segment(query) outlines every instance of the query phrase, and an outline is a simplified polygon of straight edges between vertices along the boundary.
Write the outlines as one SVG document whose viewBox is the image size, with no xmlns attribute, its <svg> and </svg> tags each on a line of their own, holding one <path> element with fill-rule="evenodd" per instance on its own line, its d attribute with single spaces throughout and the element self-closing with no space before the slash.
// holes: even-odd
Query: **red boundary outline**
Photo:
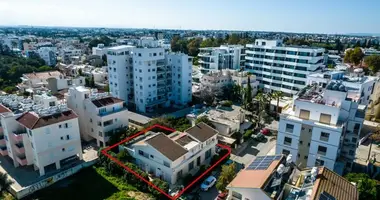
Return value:
<svg viewBox="0 0 380 200">
<path fill-rule="evenodd" d="M 216 145 L 220 147 L 228 150 L 228 153 L 218 160 L 215 164 L 210 167 L 203 173 L 192 182 L 183 189 L 176 195 L 172 196 L 161 189 L 152 183 L 148 180 L 147 180 L 131 169 L 123 164 L 123 163 L 116 158 L 107 153 L 108 151 L 117 146 L 130 140 L 151 130 L 155 128 L 159 128 L 168 131 L 175 132 L 176 130 L 163 126 L 156 124 L 143 130 L 117 143 L 102 150 L 101 153 L 106 156 L 110 159 L 129 172 L 133 174 L 161 193 L 167 197 L 172 200 L 176 200 L 177 199 L 187 190 L 192 186 L 200 179 L 213 169 L 223 160 L 228 157 L 231 153 L 231 148 L 225 145 L 219 144 Z"/>
</svg>

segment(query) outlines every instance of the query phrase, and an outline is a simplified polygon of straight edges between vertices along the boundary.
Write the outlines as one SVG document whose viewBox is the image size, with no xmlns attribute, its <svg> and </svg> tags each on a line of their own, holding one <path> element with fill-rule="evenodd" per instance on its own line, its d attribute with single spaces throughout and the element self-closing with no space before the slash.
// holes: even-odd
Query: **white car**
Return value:
<svg viewBox="0 0 380 200">
<path fill-rule="evenodd" d="M 206 191 L 209 189 L 213 186 L 214 186 L 216 182 L 216 178 L 213 176 L 209 176 L 206 180 L 205 179 L 201 185 L 201 190 Z"/>
</svg>

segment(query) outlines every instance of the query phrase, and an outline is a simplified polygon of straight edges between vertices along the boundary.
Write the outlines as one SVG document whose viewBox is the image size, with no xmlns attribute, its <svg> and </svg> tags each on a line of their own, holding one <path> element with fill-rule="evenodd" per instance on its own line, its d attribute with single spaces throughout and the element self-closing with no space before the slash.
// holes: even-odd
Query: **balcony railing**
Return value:
<svg viewBox="0 0 380 200">
<path fill-rule="evenodd" d="M 26 134 L 26 131 L 24 130 L 16 130 L 18 131 L 14 131 L 13 134 L 11 134 L 12 139 L 16 141 L 17 142 L 22 142 L 23 138 L 23 134 Z"/>
<path fill-rule="evenodd" d="M 0 154 L 4 156 L 7 155 L 8 155 L 7 147 L 5 146 L 1 146 L 0 149 Z"/>
<path fill-rule="evenodd" d="M 127 110 L 127 107 L 123 107 L 121 108 L 115 109 L 110 111 L 98 113 L 98 116 L 102 117 L 105 116 L 119 112 L 126 110 Z"/>
<path fill-rule="evenodd" d="M 22 166 L 23 166 L 27 165 L 27 161 L 25 156 L 17 156 L 16 159 L 18 163 Z"/>
<path fill-rule="evenodd" d="M 286 145 L 291 146 L 291 142 L 288 142 L 284 141 L 284 145 Z"/>
<path fill-rule="evenodd" d="M 25 149 L 23 144 L 21 143 L 17 143 L 13 146 L 15 146 L 15 151 L 20 154 L 24 154 L 25 153 Z"/>
<path fill-rule="evenodd" d="M 325 156 L 326 154 L 326 152 L 322 151 L 318 151 L 317 154 Z"/>
</svg>

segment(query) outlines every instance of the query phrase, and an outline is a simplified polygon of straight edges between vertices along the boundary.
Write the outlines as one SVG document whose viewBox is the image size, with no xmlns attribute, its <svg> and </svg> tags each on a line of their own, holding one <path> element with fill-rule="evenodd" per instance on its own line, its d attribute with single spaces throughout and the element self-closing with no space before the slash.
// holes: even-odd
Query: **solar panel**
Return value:
<svg viewBox="0 0 380 200">
<path fill-rule="evenodd" d="M 264 156 L 256 157 L 256 159 L 246 168 L 249 170 L 264 170 L 268 168 L 274 160 L 279 160 L 282 156 L 283 155 L 279 155 L 275 156 Z"/>
<path fill-rule="evenodd" d="M 324 191 L 324 192 L 321 193 L 319 199 L 320 200 L 335 200 L 337 199 L 328 193 Z"/>
</svg>

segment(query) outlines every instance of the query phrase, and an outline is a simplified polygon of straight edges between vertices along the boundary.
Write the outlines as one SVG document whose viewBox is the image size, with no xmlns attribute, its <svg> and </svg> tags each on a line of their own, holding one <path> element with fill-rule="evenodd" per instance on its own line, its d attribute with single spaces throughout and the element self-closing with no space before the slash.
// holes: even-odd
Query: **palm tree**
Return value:
<svg viewBox="0 0 380 200">
<path fill-rule="evenodd" d="M 279 114 L 279 102 L 282 98 L 283 100 L 284 94 L 280 91 L 276 91 L 272 93 L 271 92 L 271 96 L 274 100 L 275 98 L 277 102 L 276 107 L 276 113 Z"/>
<path fill-rule="evenodd" d="M 8 179 L 7 174 L 5 173 L 0 172 L 0 193 L 2 193 L 13 183 L 12 181 Z"/>
<path fill-rule="evenodd" d="M 261 122 L 263 117 L 266 113 L 266 109 L 265 108 L 268 102 L 269 98 L 269 96 L 265 94 L 261 93 L 258 93 L 256 97 L 256 101 L 257 101 L 259 106 L 257 114 L 257 120 L 258 118 L 257 124 L 260 129 Z"/>
</svg>

